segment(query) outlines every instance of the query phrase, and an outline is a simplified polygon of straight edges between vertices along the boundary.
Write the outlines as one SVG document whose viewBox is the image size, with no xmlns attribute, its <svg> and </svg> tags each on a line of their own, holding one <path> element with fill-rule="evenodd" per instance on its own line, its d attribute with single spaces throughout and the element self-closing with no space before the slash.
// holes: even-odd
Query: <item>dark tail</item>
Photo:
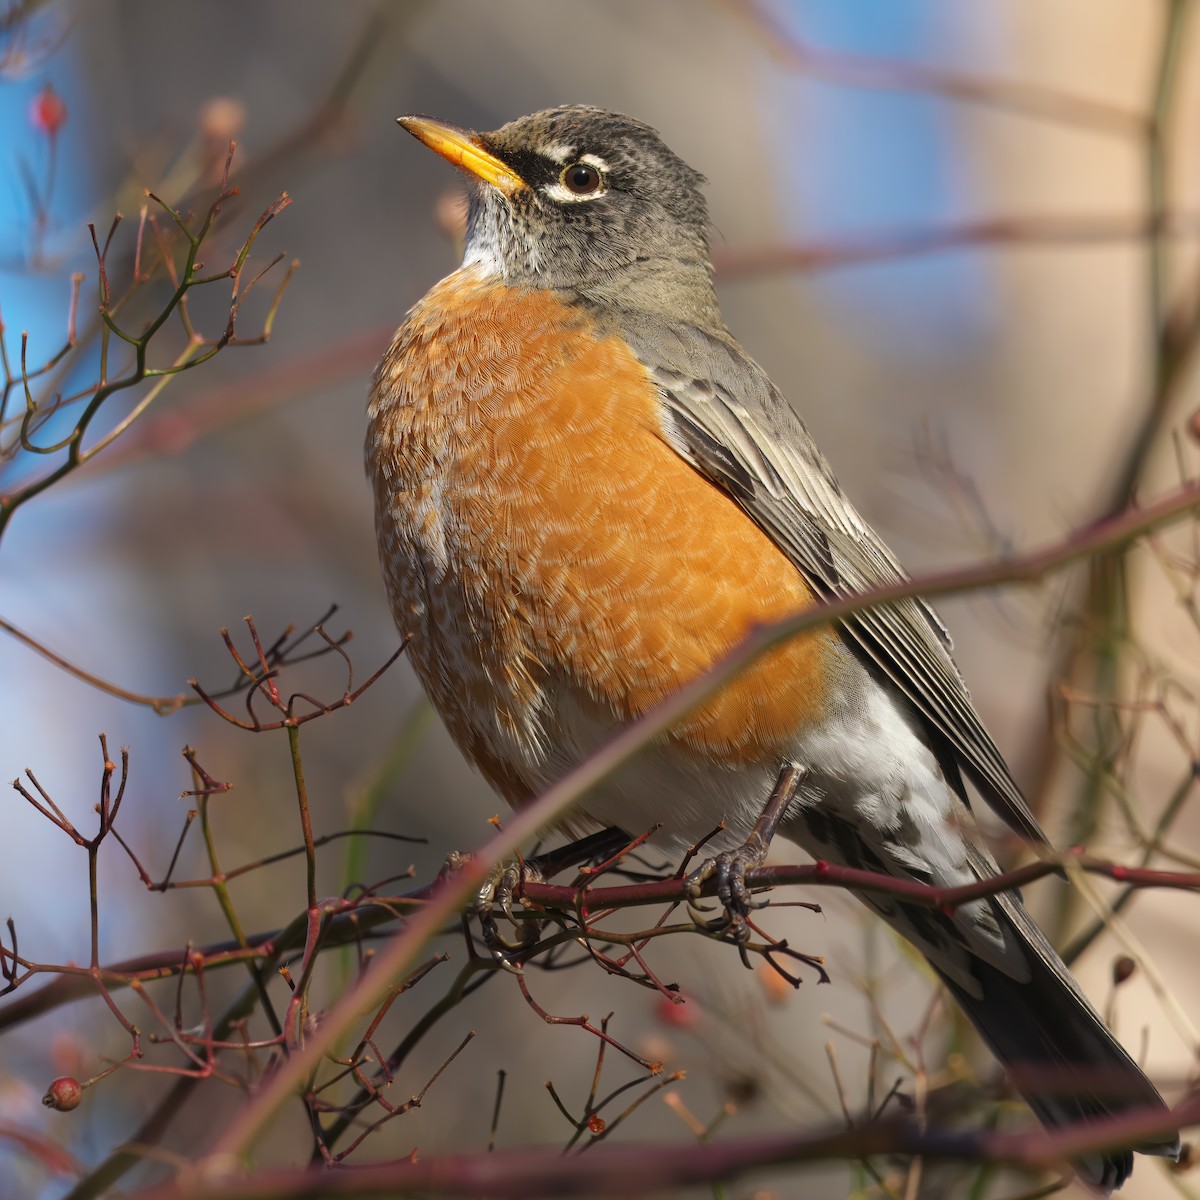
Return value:
<svg viewBox="0 0 1200 1200">
<path fill-rule="evenodd" d="M 994 897 L 993 910 L 1027 948 L 1032 978 L 1019 982 L 984 960 L 974 958 L 971 969 L 981 986 L 982 997 L 971 995 L 961 986 L 943 976 L 946 985 L 987 1044 L 1012 1075 L 1013 1082 L 1040 1120 L 1049 1127 L 1136 1112 L 1169 1111 L 1157 1090 L 1106 1027 L 1040 929 L 1032 922 L 1018 899 L 1012 893 Z M 1179 1136 L 1172 1134 L 1122 1150 L 1097 1152 L 1073 1164 L 1083 1177 L 1107 1193 L 1121 1186 L 1132 1170 L 1132 1150 L 1177 1159 L 1180 1151 Z"/>
</svg>

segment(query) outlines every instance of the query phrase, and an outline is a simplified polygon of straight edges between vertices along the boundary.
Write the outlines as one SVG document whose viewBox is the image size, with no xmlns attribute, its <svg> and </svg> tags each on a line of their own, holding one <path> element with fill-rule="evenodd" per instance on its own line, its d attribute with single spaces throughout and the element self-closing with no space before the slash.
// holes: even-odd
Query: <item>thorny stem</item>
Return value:
<svg viewBox="0 0 1200 1200">
<path fill-rule="evenodd" d="M 376 1092 L 374 1099 L 385 1108 L 385 1115 L 366 1127 L 354 1141 L 344 1150 L 332 1158 L 332 1162 L 342 1162 L 348 1157 L 369 1137 L 390 1120 L 422 1105 L 425 1096 L 449 1066 L 476 1036 L 476 1030 L 470 1030 L 456 1048 L 427 1081 L 420 1091 L 400 1105 L 392 1105 Z"/>
<path fill-rule="evenodd" d="M 166 1097 L 158 1103 L 142 1125 L 130 1139 L 79 1181 L 62 1200 L 91 1200 L 104 1194 L 126 1173 L 144 1161 L 143 1147 L 154 1145 L 163 1135 L 191 1095 L 201 1078 L 193 1074 L 179 1077 Z M 229 1006 L 213 1028 L 214 1041 L 223 1041 L 233 1033 L 238 1023 L 253 1011 L 259 996 L 258 988 L 252 981 Z M 272 952 L 260 967 L 265 977 L 298 942 L 296 924 L 275 942 Z"/>
<path fill-rule="evenodd" d="M 849 888 L 861 892 L 902 896 L 916 903 L 948 911 L 977 900 L 1059 873 L 1066 862 L 1086 873 L 1108 878 L 1135 888 L 1163 888 L 1200 893 L 1200 872 L 1162 871 L 1126 866 L 1074 851 L 1033 862 L 969 884 L 952 887 L 939 887 L 821 861 L 805 865 L 756 867 L 746 870 L 746 885 L 755 889 L 799 884 L 824 887 Z M 562 910 L 612 909 L 685 900 L 688 894 L 686 880 L 674 878 L 597 888 L 580 888 L 524 880 L 517 888 L 517 895 L 537 906 Z M 716 882 L 707 881 L 703 894 L 715 894 Z"/>
<path fill-rule="evenodd" d="M 85 683 L 119 699 L 149 708 L 160 716 L 169 716 L 184 707 L 207 704 L 226 716 L 215 702 L 243 692 L 246 688 L 260 683 L 259 677 L 248 670 L 232 687 L 209 694 L 193 683 L 196 695 L 152 696 L 125 689 L 87 671 L 66 659 L 0 616 L 0 630 L 20 642 L 64 671 Z M 292 665 L 332 652 L 338 652 L 349 634 L 340 639 L 330 639 L 322 633 L 326 644 L 303 654 L 296 653 L 302 643 L 322 627 L 320 621 L 287 643 L 292 631 L 290 627 L 271 649 L 270 662 L 274 668 Z M 295 719 L 298 724 L 351 703 L 371 687 L 405 649 L 404 644 L 358 688 L 328 705 L 316 705 L 314 713 Z M 334 605 L 321 620 L 328 620 L 335 609 Z M 244 729 L 253 727 L 243 723 Z"/>
</svg>

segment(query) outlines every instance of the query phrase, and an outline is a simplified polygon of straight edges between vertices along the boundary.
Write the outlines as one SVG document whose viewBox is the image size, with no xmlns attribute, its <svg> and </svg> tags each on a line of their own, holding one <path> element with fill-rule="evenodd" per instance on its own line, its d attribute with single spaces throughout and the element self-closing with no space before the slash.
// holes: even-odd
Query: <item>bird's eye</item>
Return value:
<svg viewBox="0 0 1200 1200">
<path fill-rule="evenodd" d="M 597 167 L 585 162 L 578 162 L 564 168 L 561 177 L 561 182 L 572 194 L 579 196 L 586 196 L 594 194 L 600 191 L 603 181 L 601 173 Z"/>
</svg>

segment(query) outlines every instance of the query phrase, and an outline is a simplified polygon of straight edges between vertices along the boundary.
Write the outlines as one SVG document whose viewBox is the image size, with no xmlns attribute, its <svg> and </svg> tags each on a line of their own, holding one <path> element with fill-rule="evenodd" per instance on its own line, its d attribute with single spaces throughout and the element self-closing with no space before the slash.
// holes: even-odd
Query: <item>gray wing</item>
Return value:
<svg viewBox="0 0 1200 1200">
<path fill-rule="evenodd" d="M 677 453 L 731 497 L 786 554 L 820 598 L 846 597 L 908 578 L 888 548 L 849 503 L 808 431 L 761 369 L 729 340 L 692 326 L 672 326 L 641 316 L 621 332 L 655 380 L 664 408 L 664 434 Z M 842 629 L 911 702 L 935 731 L 941 734 L 991 807 L 1016 832 L 1035 843 L 1047 840 L 975 710 L 952 656 L 948 634 L 930 606 L 918 598 L 856 614 L 842 622 Z"/>
</svg>

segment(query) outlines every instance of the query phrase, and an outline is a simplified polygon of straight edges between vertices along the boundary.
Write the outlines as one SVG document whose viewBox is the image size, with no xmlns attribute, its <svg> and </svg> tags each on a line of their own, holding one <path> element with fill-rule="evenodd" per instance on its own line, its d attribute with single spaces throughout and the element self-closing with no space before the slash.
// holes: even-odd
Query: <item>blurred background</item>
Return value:
<svg viewBox="0 0 1200 1200">
<path fill-rule="evenodd" d="M 141 694 L 176 695 L 192 676 L 217 689 L 235 674 L 217 631 L 252 613 L 265 639 L 317 620 L 331 605 L 361 680 L 398 645 L 379 580 L 361 446 L 370 371 L 408 307 L 455 263 L 452 169 L 396 129 L 395 116 L 419 111 L 482 130 L 551 104 L 586 101 L 639 116 L 706 176 L 727 323 L 800 411 L 861 510 L 916 574 L 1054 540 L 1109 508 L 1133 463 L 1138 495 L 1153 496 L 1195 469 L 1192 443 L 1171 438 L 1197 407 L 1195 383 L 1176 372 L 1166 404 L 1159 330 L 1191 293 L 1200 225 L 1200 31 L 1187 3 L 1007 0 L 762 0 L 541 0 L 163 5 L 147 0 L 9 5 L 0 77 L 0 311 L 9 362 L 46 360 L 63 343 L 71 271 L 86 271 L 79 325 L 96 310 L 95 266 L 85 225 L 127 216 L 115 242 L 129 255 L 146 187 L 171 204 L 202 209 L 233 136 L 235 199 L 212 250 L 218 270 L 263 208 L 285 189 L 294 203 L 264 231 L 253 255 L 301 260 L 266 346 L 234 348 L 170 385 L 120 443 L 17 512 L 0 548 L 0 617 L 94 675 Z M 689 1016 L 586 968 L 536 978 L 538 1001 L 559 1014 L 612 1012 L 615 1036 L 689 1076 L 671 1089 L 703 1124 L 732 1103 L 727 1135 L 838 1118 L 843 1100 L 856 1113 L 902 1078 L 904 1091 L 993 1071 L 940 1008 L 929 976 L 848 898 L 823 890 L 824 916 L 783 908 L 770 929 L 826 961 L 832 982 L 779 992 L 721 948 L 678 937 L 660 944 L 655 969 L 683 987 Z M 1121 802 L 1150 830 L 1195 759 L 1197 649 L 1189 538 L 1176 537 L 1132 559 L 1116 686 L 1132 704 L 1101 721 L 1088 701 L 1097 678 L 1071 657 L 1083 576 L 941 604 L 977 705 L 1057 841 L 1132 860 L 1140 852 Z M 28 769 L 86 832 L 99 794 L 99 731 L 131 755 L 121 830 L 153 878 L 162 878 L 189 807 L 185 743 L 214 778 L 234 784 L 212 810 L 227 867 L 296 846 L 295 794 L 284 735 L 245 735 L 196 706 L 165 717 L 93 689 L 0 632 L 0 779 Z M 375 827 L 427 839 L 424 845 L 371 842 L 355 877 L 432 879 L 447 851 L 480 845 L 499 803 L 460 759 L 402 661 L 354 705 L 304 728 L 305 768 L 318 834 L 344 828 L 376 799 Z M 509 1072 L 498 1143 L 561 1145 L 571 1131 L 542 1086 L 548 1077 L 577 1114 L 589 1087 L 597 1046 L 579 1029 L 545 1027 L 502 977 L 446 1019 L 406 1064 L 397 1099 L 416 1092 L 472 1026 L 481 1032 L 423 1102 L 372 1141 L 369 1157 L 485 1146 L 498 1068 Z M 1124 912 L 1128 941 L 1104 933 L 1075 964 L 1084 986 L 1174 1099 L 1196 1068 L 1197 905 L 1189 895 L 1147 892 Z M 122 1072 L 71 1116 L 42 1111 L 38 1099 L 54 1074 L 92 1075 L 129 1043 L 96 1002 L 66 1007 L 0 1042 L 0 1125 L 33 1130 L 89 1165 L 128 1135 L 169 1081 Z M 22 953 L 42 962 L 87 961 L 86 856 L 14 793 L 0 801 L 0 915 L 16 919 Z M 207 889 L 149 894 L 114 844 L 100 861 L 102 961 L 229 936 Z M 303 907 L 303 866 L 297 859 L 249 874 L 233 891 L 248 931 L 283 926 Z M 877 1186 L 861 1168 L 835 1164 L 734 1185 L 728 1195 L 838 1197 Z M 1092 923 L 1091 892 L 1048 880 L 1028 893 L 1063 941 Z M 193 1156 L 240 1100 L 213 1082 L 164 1145 Z M 1191 1195 L 1200 1185 L 1143 1159 L 1125 1196 Z M 639 1108 L 634 1137 L 691 1138 L 687 1125 L 658 1095 Z M 12 1153 L 18 1195 L 61 1195 L 69 1176 Z M 1200 823 L 1186 793 L 1170 833 L 1171 865 L 1192 863 Z M 1111 787 L 1088 790 L 1090 736 L 1116 738 Z M 321 893 L 340 893 L 350 868 L 344 842 L 321 850 Z M 266 1160 L 294 1161 L 309 1136 L 298 1118 L 277 1130 Z M 300 675 L 305 690 L 336 698 L 345 684 L 333 660 Z M 964 1176 L 929 1168 L 919 1194 L 964 1195 Z M 50 83 L 66 110 L 52 138 L 34 104 Z M 7 492 L 43 466 L 20 455 L 0 464 Z M 193 830 L 176 877 L 208 873 Z M 199 299 L 193 315 L 215 335 L 224 322 L 222 303 Z M 1073 761 L 1052 729 L 1052 711 L 1084 739 Z M 1158 255 L 1146 234 L 1156 207 L 1174 214 Z M 1113 995 L 1112 961 L 1132 952 L 1140 969 Z M 83 342 L 74 379 L 96 375 L 95 343 Z M 432 1003 L 431 991 L 394 1015 L 397 1030 Z M 611 1057 L 604 1084 L 615 1087 L 635 1069 Z M 267 306 L 258 296 L 241 317 L 248 337 Z M 144 392 L 113 403 L 108 429 Z M 1016 1195 L 1021 1185 L 997 1180 L 984 1195 Z"/>
</svg>

